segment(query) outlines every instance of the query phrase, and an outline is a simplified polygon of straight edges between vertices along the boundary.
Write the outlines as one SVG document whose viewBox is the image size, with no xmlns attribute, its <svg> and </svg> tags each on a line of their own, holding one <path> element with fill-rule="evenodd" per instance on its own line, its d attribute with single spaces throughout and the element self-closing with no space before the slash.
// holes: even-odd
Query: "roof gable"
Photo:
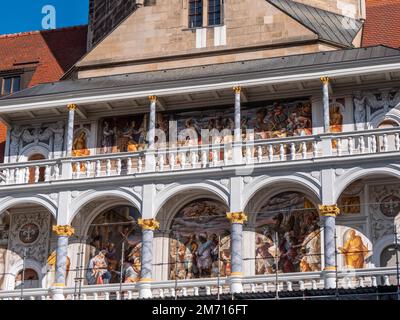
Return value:
<svg viewBox="0 0 400 320">
<path fill-rule="evenodd" d="M 320 39 L 333 43 L 349 47 L 353 47 L 352 43 L 363 25 L 362 21 L 351 18 L 335 13 L 300 3 L 290 0 L 265 0 L 287 14 L 294 19 L 318 35 Z"/>
</svg>

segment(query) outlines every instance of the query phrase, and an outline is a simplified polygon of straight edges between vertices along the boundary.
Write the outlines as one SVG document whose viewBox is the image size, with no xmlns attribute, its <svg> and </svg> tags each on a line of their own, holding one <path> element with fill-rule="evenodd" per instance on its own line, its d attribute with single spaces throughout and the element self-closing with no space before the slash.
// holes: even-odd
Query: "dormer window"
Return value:
<svg viewBox="0 0 400 320">
<path fill-rule="evenodd" d="M 221 2 L 224 0 L 208 0 L 208 26 L 212 26 L 221 25 L 222 15 L 222 7 Z"/>
<path fill-rule="evenodd" d="M 189 0 L 189 27 L 192 28 L 198 28 L 203 26 L 203 1 L 201 0 Z"/>
<path fill-rule="evenodd" d="M 15 76 L 11 77 L 4 77 L 2 80 L 0 77 L 0 95 L 7 95 L 20 91 L 21 87 L 21 77 L 19 76 Z"/>
</svg>

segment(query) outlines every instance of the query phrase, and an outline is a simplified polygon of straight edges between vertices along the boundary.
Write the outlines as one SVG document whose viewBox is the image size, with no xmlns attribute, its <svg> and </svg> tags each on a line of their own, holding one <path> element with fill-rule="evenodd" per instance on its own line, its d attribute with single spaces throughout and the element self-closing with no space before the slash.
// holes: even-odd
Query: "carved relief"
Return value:
<svg viewBox="0 0 400 320">
<path fill-rule="evenodd" d="M 400 212 L 400 184 L 383 184 L 379 185 L 371 186 L 370 191 L 370 201 L 369 210 L 371 217 L 371 228 L 374 241 L 379 239 L 386 235 L 393 235 L 394 233 L 395 218 Z"/>
<path fill-rule="evenodd" d="M 17 156 L 21 154 L 22 150 L 29 146 L 36 146 L 40 143 L 48 146 L 49 150 L 57 153 L 63 151 L 64 139 L 64 126 L 65 126 L 63 121 L 58 121 L 58 122 L 49 124 L 45 124 L 37 126 L 25 126 L 15 125 L 11 131 L 10 142 L 10 156 Z"/>
<path fill-rule="evenodd" d="M 50 214 L 46 212 L 28 213 L 19 213 L 11 214 L 11 219 L 8 248 L 11 256 L 10 258 L 9 265 L 11 265 L 23 256 L 25 251 L 26 258 L 35 260 L 43 264 L 47 259 L 48 253 L 50 222 Z"/>
</svg>

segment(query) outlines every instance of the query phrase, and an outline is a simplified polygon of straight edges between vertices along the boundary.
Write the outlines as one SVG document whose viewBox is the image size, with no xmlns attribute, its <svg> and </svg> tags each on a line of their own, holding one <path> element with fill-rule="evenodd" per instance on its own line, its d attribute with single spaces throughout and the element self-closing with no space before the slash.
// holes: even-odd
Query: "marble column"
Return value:
<svg viewBox="0 0 400 320">
<path fill-rule="evenodd" d="M 233 90 L 235 94 L 234 120 L 234 137 L 233 142 L 234 140 L 233 147 L 233 163 L 236 164 L 241 164 L 242 162 L 242 145 L 241 118 L 241 91 L 243 89 L 239 86 L 234 86 Z"/>
<path fill-rule="evenodd" d="M 53 231 L 58 237 L 56 253 L 56 267 L 55 282 L 52 289 L 52 300 L 64 300 L 63 289 L 66 283 L 67 266 L 68 244 L 68 239 L 74 234 L 74 230 L 71 226 L 67 225 L 55 225 L 53 227 Z"/>
<path fill-rule="evenodd" d="M 148 129 L 147 139 L 148 141 L 148 148 L 146 151 L 145 167 L 145 171 L 151 171 L 149 172 L 155 171 L 156 164 L 155 157 L 155 150 L 154 152 L 155 144 L 155 139 L 156 117 L 156 109 L 157 97 L 155 96 L 149 96 L 150 106 L 149 118 Z"/>
<path fill-rule="evenodd" d="M 324 132 L 326 133 L 330 132 L 330 113 L 329 88 L 329 78 L 327 77 L 321 77 L 321 79 L 323 86 L 323 101 L 324 121 Z"/>
<path fill-rule="evenodd" d="M 68 119 L 67 138 L 67 157 L 71 157 L 72 155 L 73 144 L 74 134 L 74 125 L 75 111 L 77 107 L 75 104 L 69 104 L 68 107 L 69 112 L 68 115 Z"/>
<path fill-rule="evenodd" d="M 242 278 L 243 276 L 243 225 L 247 220 L 247 216 L 242 212 L 231 212 L 226 214 L 231 223 L 231 273 L 229 281 L 230 281 L 230 287 L 231 293 L 239 293 L 243 292 Z"/>
<path fill-rule="evenodd" d="M 325 264 L 324 272 L 324 276 L 325 288 L 336 288 L 336 245 L 335 236 L 336 216 L 340 214 L 340 209 L 335 205 L 320 205 L 319 208 L 320 215 L 323 220 L 324 232 L 324 266 Z"/>
<path fill-rule="evenodd" d="M 159 228 L 159 223 L 154 219 L 139 219 L 138 223 L 142 228 L 142 240 L 141 263 L 141 271 L 140 280 L 138 284 L 139 288 L 139 297 L 142 299 L 147 299 L 152 298 L 151 284 L 152 280 L 153 258 L 153 245 L 154 231 Z"/>
</svg>

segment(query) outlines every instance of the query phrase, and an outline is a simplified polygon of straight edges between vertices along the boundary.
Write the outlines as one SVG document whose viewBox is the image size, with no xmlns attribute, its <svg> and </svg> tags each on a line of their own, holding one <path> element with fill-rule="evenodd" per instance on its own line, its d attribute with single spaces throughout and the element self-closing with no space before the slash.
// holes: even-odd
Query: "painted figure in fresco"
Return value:
<svg viewBox="0 0 400 320">
<path fill-rule="evenodd" d="M 78 135 L 74 140 L 73 145 L 73 149 L 72 154 L 77 157 L 86 156 L 90 155 L 90 152 L 87 147 L 87 135 L 85 131 L 81 131 Z"/>
<path fill-rule="evenodd" d="M 297 255 L 298 255 L 296 247 L 295 239 L 293 236 L 293 231 L 289 231 L 284 233 L 284 237 L 282 242 L 281 243 L 279 248 L 281 253 L 282 253 L 280 257 L 280 261 L 279 261 L 282 267 L 284 273 L 296 272 L 295 271 L 295 267 Z"/>
<path fill-rule="evenodd" d="M 349 268 L 356 269 L 360 269 L 364 268 L 365 258 L 368 254 L 368 248 L 363 242 L 362 237 L 356 234 L 355 230 L 350 230 L 348 238 L 343 247 L 339 247 L 339 251 L 344 254 L 345 258 L 345 266 Z"/>
<path fill-rule="evenodd" d="M 310 233 L 305 237 L 301 246 L 301 250 L 302 256 L 300 263 L 300 271 L 304 272 L 311 271 L 320 271 L 320 255 L 321 251 L 320 234 L 319 225 L 314 225 L 310 227 Z"/>
<path fill-rule="evenodd" d="M 256 250 L 257 274 L 270 274 L 276 271 L 275 259 L 275 255 L 279 253 L 271 236 L 267 235 L 264 240 L 262 236 L 258 236 L 256 240 Z"/>
<path fill-rule="evenodd" d="M 338 133 L 342 132 L 343 119 L 343 115 L 342 115 L 340 106 L 336 104 L 334 104 L 330 109 L 330 131 L 333 133 Z"/>
<path fill-rule="evenodd" d="M 127 256 L 127 261 L 124 265 L 124 271 L 123 278 L 125 283 L 132 283 L 136 282 L 140 280 L 141 264 L 141 245 L 139 242 L 129 253 Z"/>
<path fill-rule="evenodd" d="M 126 125 L 122 132 L 123 146 L 121 150 L 121 151 L 126 152 L 134 152 L 138 151 L 139 147 L 139 140 L 140 134 L 139 130 L 136 130 L 136 121 L 132 120 L 130 124 L 126 122 Z"/>
<path fill-rule="evenodd" d="M 102 250 L 90 260 L 88 267 L 87 276 L 87 280 L 89 285 L 102 284 L 108 284 L 111 278 L 111 274 L 108 269 L 108 265 L 106 261 L 106 251 Z"/>
<path fill-rule="evenodd" d="M 102 143 L 103 153 L 111 153 L 114 143 L 114 130 L 111 129 L 108 121 L 105 121 L 103 126 L 102 139 Z"/>
<path fill-rule="evenodd" d="M 207 235 L 205 234 L 200 234 L 198 237 L 200 242 L 199 249 L 198 247 L 197 254 L 197 266 L 199 271 L 199 275 L 200 277 L 207 276 L 211 273 L 212 262 L 212 252 L 214 248 L 214 243 L 211 239 L 207 239 Z"/>
</svg>

